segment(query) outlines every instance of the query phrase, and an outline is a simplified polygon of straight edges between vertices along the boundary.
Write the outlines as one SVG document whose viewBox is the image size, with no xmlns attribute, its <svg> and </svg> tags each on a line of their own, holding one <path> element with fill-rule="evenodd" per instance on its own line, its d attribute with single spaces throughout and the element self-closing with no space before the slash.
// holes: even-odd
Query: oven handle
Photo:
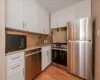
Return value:
<svg viewBox="0 0 100 80">
<path fill-rule="evenodd" d="M 40 51 L 42 50 L 31 53 L 25 55 L 25 57 L 26 57 L 36 54 L 42 52 Z"/>
</svg>

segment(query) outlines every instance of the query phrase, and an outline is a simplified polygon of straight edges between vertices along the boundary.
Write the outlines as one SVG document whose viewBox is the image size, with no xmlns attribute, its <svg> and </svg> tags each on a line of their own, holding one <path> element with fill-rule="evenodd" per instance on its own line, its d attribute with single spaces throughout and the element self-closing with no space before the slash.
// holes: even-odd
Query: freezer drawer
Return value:
<svg viewBox="0 0 100 80">
<path fill-rule="evenodd" d="M 88 18 L 83 18 L 72 22 L 68 22 L 67 25 L 67 41 L 72 40 L 70 41 L 75 40 L 92 40 L 92 18 L 90 17 L 86 17 Z"/>
<path fill-rule="evenodd" d="M 68 58 L 67 56 L 68 61 L 67 59 L 68 62 L 67 63 L 67 71 L 78 76 L 88 80 L 93 80 L 91 79 L 92 77 L 92 42 L 84 41 L 79 41 L 73 42 L 75 41 L 71 42 L 68 42 L 68 50 L 67 54 Z"/>
</svg>

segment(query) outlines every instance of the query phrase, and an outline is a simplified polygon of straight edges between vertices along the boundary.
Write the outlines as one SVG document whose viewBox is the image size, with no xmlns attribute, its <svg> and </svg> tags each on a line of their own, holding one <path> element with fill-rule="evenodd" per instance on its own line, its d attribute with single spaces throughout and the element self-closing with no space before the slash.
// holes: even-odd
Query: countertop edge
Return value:
<svg viewBox="0 0 100 80">
<path fill-rule="evenodd" d="M 5 53 L 5 57 L 6 56 L 18 53 L 23 52 L 30 50 L 32 50 L 44 47 L 48 46 L 52 46 L 49 44 L 48 45 L 38 46 L 30 48 L 17 51 Z"/>
</svg>

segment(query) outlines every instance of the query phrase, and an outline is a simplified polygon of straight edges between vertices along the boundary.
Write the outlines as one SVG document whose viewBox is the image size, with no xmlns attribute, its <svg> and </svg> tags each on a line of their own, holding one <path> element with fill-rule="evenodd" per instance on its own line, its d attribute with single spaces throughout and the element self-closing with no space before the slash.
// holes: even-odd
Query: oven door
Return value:
<svg viewBox="0 0 100 80">
<path fill-rule="evenodd" d="M 52 49 L 52 62 L 62 65 L 67 67 L 67 52 L 62 50 L 58 50 Z"/>
</svg>

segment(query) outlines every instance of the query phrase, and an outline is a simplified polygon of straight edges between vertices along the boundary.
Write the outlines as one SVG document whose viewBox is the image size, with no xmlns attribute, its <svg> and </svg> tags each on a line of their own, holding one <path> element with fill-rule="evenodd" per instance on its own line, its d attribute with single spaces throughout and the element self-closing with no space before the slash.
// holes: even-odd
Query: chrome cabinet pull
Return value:
<svg viewBox="0 0 100 80">
<path fill-rule="evenodd" d="M 11 59 L 12 60 L 19 58 L 21 57 L 19 56 Z"/>
<path fill-rule="evenodd" d="M 25 72 L 23 67 L 23 76 L 25 76 Z"/>
<path fill-rule="evenodd" d="M 24 26 L 24 21 L 23 24 L 23 29 L 25 25 Z"/>
<path fill-rule="evenodd" d="M 26 28 L 26 24 L 27 23 L 23 22 L 23 28 Z"/>
<path fill-rule="evenodd" d="M 18 65 L 12 68 L 13 69 L 14 69 L 20 66 L 21 65 Z"/>
<path fill-rule="evenodd" d="M 25 29 L 26 27 L 26 22 L 25 24 Z"/>
<path fill-rule="evenodd" d="M 48 50 L 47 52 L 47 57 L 48 55 Z"/>
</svg>

